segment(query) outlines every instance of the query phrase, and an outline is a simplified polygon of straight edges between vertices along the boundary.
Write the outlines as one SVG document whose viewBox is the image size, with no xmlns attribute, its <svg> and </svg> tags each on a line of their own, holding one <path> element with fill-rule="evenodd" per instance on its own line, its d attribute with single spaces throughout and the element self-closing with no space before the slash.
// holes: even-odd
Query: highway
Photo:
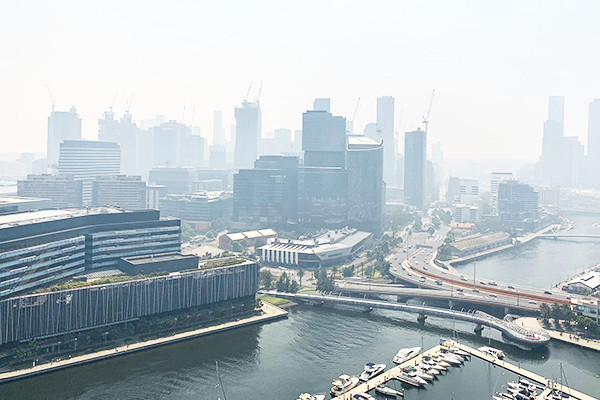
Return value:
<svg viewBox="0 0 600 400">
<path fill-rule="evenodd" d="M 486 280 L 444 269 L 436 265 L 433 261 L 437 253 L 437 249 L 443 244 L 448 228 L 443 227 L 432 235 L 425 233 L 418 233 L 408 240 L 405 247 L 400 251 L 390 255 L 387 259 L 391 266 L 390 273 L 398 280 L 412 284 L 420 288 L 450 291 L 457 296 L 468 296 L 472 299 L 476 298 L 480 303 L 498 306 L 500 304 L 510 308 L 522 308 L 526 305 L 528 309 L 537 309 L 542 302 L 551 304 L 556 303 L 570 304 L 569 295 L 559 290 L 548 290 L 519 286 L 509 283 Z M 527 274 L 526 269 L 522 273 Z"/>
</svg>

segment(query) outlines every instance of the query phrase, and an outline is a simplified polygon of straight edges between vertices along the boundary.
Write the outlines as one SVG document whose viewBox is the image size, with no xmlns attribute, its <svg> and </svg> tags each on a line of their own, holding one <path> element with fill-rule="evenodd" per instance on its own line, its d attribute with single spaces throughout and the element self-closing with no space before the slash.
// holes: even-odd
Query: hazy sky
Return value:
<svg viewBox="0 0 600 400">
<path fill-rule="evenodd" d="M 430 142 L 441 140 L 447 157 L 537 158 L 541 148 L 542 124 L 546 117 L 547 95 L 560 94 L 566 97 L 565 131 L 569 135 L 578 135 L 587 145 L 587 107 L 590 100 L 600 97 L 600 2 L 596 1 L 315 1 L 122 1 L 16 1 L 5 3 L 0 14 L 0 151 L 45 151 L 47 117 L 51 109 L 46 85 L 50 86 L 58 111 L 75 105 L 83 118 L 83 137 L 96 139 L 97 120 L 119 92 L 113 109 L 120 116 L 130 95 L 134 95 L 132 113 L 136 121 L 162 114 L 169 119 L 181 120 L 186 103 L 185 122 L 192 123 L 192 110 L 195 104 L 194 125 L 200 126 L 204 136 L 212 136 L 212 110 L 223 110 L 227 130 L 233 115 L 233 107 L 241 102 L 251 81 L 262 84 L 263 133 L 281 127 L 300 129 L 302 112 L 311 106 L 314 97 L 332 97 L 332 112 L 351 118 L 358 97 L 362 98 L 355 125 L 362 131 L 365 124 L 375 120 L 375 98 L 384 95 L 395 96 L 397 118 L 402 114 L 401 132 L 418 127 L 434 87 L 436 94 L 430 120 Z"/>
</svg>

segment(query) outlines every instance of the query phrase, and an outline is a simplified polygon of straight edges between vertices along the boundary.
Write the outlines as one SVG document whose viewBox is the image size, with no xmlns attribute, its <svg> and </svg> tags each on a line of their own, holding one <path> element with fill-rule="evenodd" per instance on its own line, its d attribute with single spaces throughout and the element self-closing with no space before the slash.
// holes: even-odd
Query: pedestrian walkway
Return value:
<svg viewBox="0 0 600 400">
<path fill-rule="evenodd" d="M 0 374 L 0 384 L 7 382 L 84 364 L 94 362 L 113 357 L 120 356 L 143 350 L 191 339 L 237 328 L 266 322 L 286 317 L 288 313 L 280 308 L 263 301 L 262 310 L 262 314 L 205 328 L 174 334 L 174 335 L 118 347 L 89 354 L 74 357 L 67 359 L 49 363 L 37 365 L 30 368 L 12 371 Z"/>
<path fill-rule="evenodd" d="M 531 329 L 544 329 L 549 335 L 553 339 L 576 345 L 582 347 L 598 351 L 600 351 L 600 341 L 591 339 L 585 339 L 569 333 L 556 331 L 543 328 L 538 319 L 531 317 L 520 317 L 512 322 L 516 324 Z"/>
</svg>

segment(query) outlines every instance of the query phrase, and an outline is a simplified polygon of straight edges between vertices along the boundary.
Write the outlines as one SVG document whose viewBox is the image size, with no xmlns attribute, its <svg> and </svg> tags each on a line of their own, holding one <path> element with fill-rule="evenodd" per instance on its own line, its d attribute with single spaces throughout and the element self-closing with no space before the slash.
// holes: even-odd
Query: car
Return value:
<svg viewBox="0 0 600 400">
<path fill-rule="evenodd" d="M 442 285 L 442 281 L 438 280 L 437 279 L 436 284 L 441 286 Z"/>
<path fill-rule="evenodd" d="M 481 292 L 477 289 L 473 289 L 472 291 L 476 293 L 477 293 Z"/>
<path fill-rule="evenodd" d="M 493 293 L 489 294 L 489 297 L 497 298 L 497 295 Z"/>
<path fill-rule="evenodd" d="M 407 274 L 408 276 L 412 276 L 412 275 L 409 271 Z"/>
<path fill-rule="evenodd" d="M 571 297 L 569 296 L 566 297 L 567 300 L 571 300 Z"/>
<path fill-rule="evenodd" d="M 419 280 L 422 282 L 425 282 L 426 278 L 425 277 L 421 277 Z"/>
<path fill-rule="evenodd" d="M 537 302 L 533 300 L 529 300 L 529 303 L 535 305 L 537 304 Z"/>
<path fill-rule="evenodd" d="M 428 270 L 428 267 L 427 266 L 423 266 L 424 271 L 425 270 Z"/>
<path fill-rule="evenodd" d="M 482 285 L 486 285 L 486 283 L 484 281 L 480 281 L 481 286 Z"/>
<path fill-rule="evenodd" d="M 492 286 L 497 286 L 497 283 L 494 281 L 489 281 L 488 284 Z"/>
<path fill-rule="evenodd" d="M 552 295 L 552 292 L 551 292 L 547 290 L 546 291 L 545 289 L 544 294 Z"/>
<path fill-rule="evenodd" d="M 465 281 L 467 281 L 467 278 L 466 277 L 461 275 L 460 278 L 460 280 Z"/>
<path fill-rule="evenodd" d="M 515 288 L 511 285 L 507 286 L 508 289 L 515 290 Z"/>
<path fill-rule="evenodd" d="M 457 288 L 456 291 L 458 292 L 462 292 L 465 290 L 461 288 Z"/>
</svg>

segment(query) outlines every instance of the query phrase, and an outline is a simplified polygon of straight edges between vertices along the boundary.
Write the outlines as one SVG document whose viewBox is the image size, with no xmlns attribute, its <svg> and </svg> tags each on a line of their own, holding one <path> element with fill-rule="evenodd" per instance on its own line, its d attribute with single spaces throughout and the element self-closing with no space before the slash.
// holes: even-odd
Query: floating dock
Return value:
<svg viewBox="0 0 600 400">
<path fill-rule="evenodd" d="M 412 359 L 390 369 L 368 381 L 360 384 L 347 392 L 333 399 L 334 400 L 352 400 L 355 394 L 370 392 L 378 386 L 396 378 L 404 368 L 418 364 L 424 356 L 431 355 L 439 353 L 442 348 L 455 347 L 460 349 L 476 357 L 500 367 L 529 380 L 542 388 L 541 394 L 535 400 L 546 400 L 553 390 L 560 391 L 569 394 L 573 400 L 599 400 L 599 399 L 573 389 L 507 362 L 455 341 L 449 340 L 428 350 Z"/>
</svg>

